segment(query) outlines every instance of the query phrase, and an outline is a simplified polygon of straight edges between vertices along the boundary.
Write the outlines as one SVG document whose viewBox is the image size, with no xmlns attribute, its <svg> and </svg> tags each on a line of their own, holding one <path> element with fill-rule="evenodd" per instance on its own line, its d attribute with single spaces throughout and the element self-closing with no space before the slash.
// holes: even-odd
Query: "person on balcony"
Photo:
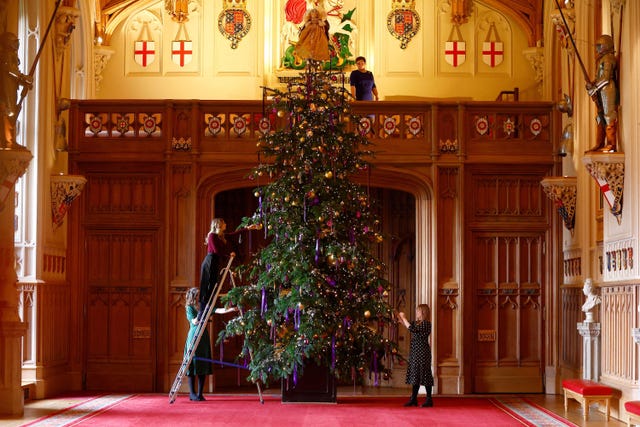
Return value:
<svg viewBox="0 0 640 427">
<path fill-rule="evenodd" d="M 357 69 L 352 71 L 350 75 L 350 88 L 352 97 L 360 101 L 364 100 L 366 101 L 379 100 L 378 92 L 372 72 L 366 69 L 366 59 L 362 56 L 358 56 L 356 59 L 356 63 Z"/>
</svg>

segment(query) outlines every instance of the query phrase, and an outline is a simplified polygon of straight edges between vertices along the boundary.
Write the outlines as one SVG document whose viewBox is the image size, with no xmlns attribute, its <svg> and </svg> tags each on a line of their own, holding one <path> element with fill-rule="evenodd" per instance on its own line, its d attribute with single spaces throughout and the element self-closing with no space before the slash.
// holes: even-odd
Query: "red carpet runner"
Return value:
<svg viewBox="0 0 640 427">
<path fill-rule="evenodd" d="M 408 408 L 401 406 L 407 398 L 391 397 L 340 397 L 337 404 L 282 404 L 279 396 L 266 396 L 264 405 L 260 404 L 257 395 L 210 395 L 205 402 L 192 402 L 181 394 L 174 404 L 169 405 L 167 396 L 163 394 L 138 394 L 133 395 L 106 395 L 88 399 L 71 407 L 24 425 L 23 427 L 104 426 L 192 426 L 196 427 L 211 426 L 364 426 L 471 426 L 478 427 L 535 426 L 571 426 L 575 425 L 524 399 L 516 397 L 487 398 L 465 397 L 435 397 L 433 408 L 412 407 Z"/>
</svg>

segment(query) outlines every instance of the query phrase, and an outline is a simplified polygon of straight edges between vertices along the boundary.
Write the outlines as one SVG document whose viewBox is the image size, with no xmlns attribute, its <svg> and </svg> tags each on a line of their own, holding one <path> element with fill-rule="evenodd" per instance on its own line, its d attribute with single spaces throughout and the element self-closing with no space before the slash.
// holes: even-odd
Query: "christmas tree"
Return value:
<svg viewBox="0 0 640 427">
<path fill-rule="evenodd" d="M 319 63 L 312 63 L 299 79 L 288 84 L 286 91 L 269 89 L 271 106 L 265 115 L 277 116 L 285 124 L 275 131 L 266 133 L 259 143 L 259 164 L 250 175 L 260 186 L 254 191 L 259 205 L 254 215 L 243 219 L 240 227 L 262 228 L 270 243 L 259 251 L 251 263 L 239 268 L 244 285 L 233 288 L 223 300 L 240 308 L 240 315 L 228 322 L 218 339 L 244 334 L 244 345 L 241 355 L 249 360 L 250 380 L 267 383 L 270 379 L 295 378 L 302 374 L 306 361 L 313 360 L 316 364 L 329 367 L 337 379 L 356 380 L 367 372 L 375 376 L 374 382 L 387 377 L 398 348 L 384 337 L 385 329 L 393 316 L 388 301 L 388 283 L 384 277 L 384 265 L 372 254 L 383 239 L 379 231 L 381 225 L 370 204 L 366 189 L 354 182 L 352 177 L 366 172 L 370 166 L 366 159 L 373 154 L 360 118 L 352 114 L 342 73 L 321 70 Z"/>
</svg>

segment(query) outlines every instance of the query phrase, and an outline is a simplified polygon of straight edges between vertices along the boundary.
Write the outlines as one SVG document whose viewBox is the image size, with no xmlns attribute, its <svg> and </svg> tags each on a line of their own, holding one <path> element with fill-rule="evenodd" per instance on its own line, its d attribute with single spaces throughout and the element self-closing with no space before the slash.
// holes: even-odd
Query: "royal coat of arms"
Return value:
<svg viewBox="0 0 640 427">
<path fill-rule="evenodd" d="M 249 31 L 251 27 L 251 17 L 245 7 L 245 0 L 226 0 L 224 3 L 224 8 L 218 18 L 218 26 L 219 30 L 224 37 L 231 41 L 231 48 L 236 49 L 238 44 Z"/>
<path fill-rule="evenodd" d="M 394 0 L 392 4 L 392 9 L 387 18 L 387 26 L 390 33 L 396 38 L 401 41 L 401 48 L 405 49 L 410 41 L 417 33 L 420 27 L 420 17 L 415 10 L 415 0 Z"/>
</svg>

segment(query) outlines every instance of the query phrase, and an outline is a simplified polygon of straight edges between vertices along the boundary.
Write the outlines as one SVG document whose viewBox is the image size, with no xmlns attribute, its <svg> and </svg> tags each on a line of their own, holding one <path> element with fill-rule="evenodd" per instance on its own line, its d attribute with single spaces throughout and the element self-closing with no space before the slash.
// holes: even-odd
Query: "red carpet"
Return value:
<svg viewBox="0 0 640 427">
<path fill-rule="evenodd" d="M 266 396 L 264 405 L 260 404 L 257 395 L 210 395 L 205 402 L 192 402 L 184 395 L 179 396 L 173 405 L 168 403 L 168 396 L 156 394 L 135 395 L 107 395 L 95 397 L 54 414 L 24 425 L 29 427 L 72 426 L 192 426 L 196 427 L 211 426 L 367 426 L 472 426 L 476 427 L 527 426 L 573 426 L 575 425 L 523 399 L 515 397 L 497 399 L 469 397 L 435 397 L 433 408 L 412 407 L 408 408 L 401 406 L 407 398 L 391 397 L 339 397 L 337 404 L 280 403 L 280 396 Z"/>
</svg>

